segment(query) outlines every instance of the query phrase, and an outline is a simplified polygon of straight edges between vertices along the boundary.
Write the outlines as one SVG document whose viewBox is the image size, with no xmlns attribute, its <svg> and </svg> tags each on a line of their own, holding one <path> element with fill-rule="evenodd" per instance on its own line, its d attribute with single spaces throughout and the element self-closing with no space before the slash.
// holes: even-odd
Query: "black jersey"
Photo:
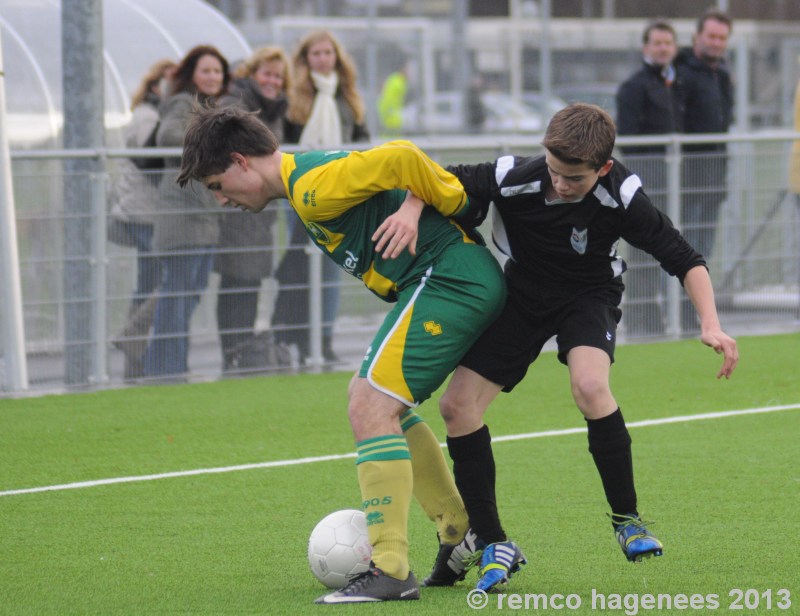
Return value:
<svg viewBox="0 0 800 616">
<path fill-rule="evenodd" d="M 447 167 L 458 177 L 480 215 L 475 221 L 484 219 L 492 203 L 495 207 L 492 235 L 496 246 L 513 261 L 507 272 L 513 287 L 519 287 L 521 282 L 541 295 L 579 292 L 605 285 L 621 285 L 621 276 L 627 267 L 616 251 L 620 239 L 653 255 L 667 272 L 681 279 L 693 266 L 705 264 L 703 257 L 685 241 L 667 216 L 654 207 L 642 189 L 640 179 L 615 159 L 611 169 L 580 202 L 547 204 L 544 196 L 551 184 L 544 155 L 536 157 L 503 156 L 494 162 Z"/>
</svg>

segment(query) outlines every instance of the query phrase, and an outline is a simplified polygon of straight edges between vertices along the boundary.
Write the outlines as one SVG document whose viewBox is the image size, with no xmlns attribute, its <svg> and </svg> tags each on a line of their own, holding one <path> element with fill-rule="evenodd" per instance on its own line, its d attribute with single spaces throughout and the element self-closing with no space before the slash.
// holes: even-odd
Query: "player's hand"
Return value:
<svg viewBox="0 0 800 616">
<path fill-rule="evenodd" d="M 397 211 L 385 219 L 372 236 L 372 241 L 376 242 L 376 251 L 386 259 L 395 259 L 407 248 L 410 255 L 416 255 L 416 244 L 418 236 L 418 222 L 425 205 L 423 201 L 412 194 L 408 193 L 403 203 Z"/>
<path fill-rule="evenodd" d="M 719 329 L 703 332 L 701 335 L 701 342 L 707 346 L 713 348 L 715 352 L 724 356 L 722 367 L 717 374 L 718 379 L 723 376 L 728 380 L 738 364 L 739 356 L 738 349 L 736 341 Z"/>
</svg>

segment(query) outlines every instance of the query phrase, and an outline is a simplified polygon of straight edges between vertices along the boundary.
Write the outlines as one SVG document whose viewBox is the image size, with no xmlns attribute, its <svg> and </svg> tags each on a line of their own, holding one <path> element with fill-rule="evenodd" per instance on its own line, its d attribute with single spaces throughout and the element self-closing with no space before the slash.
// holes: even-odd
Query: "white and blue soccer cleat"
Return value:
<svg viewBox="0 0 800 616">
<path fill-rule="evenodd" d="M 648 522 L 643 522 L 638 515 L 611 515 L 615 528 L 615 534 L 620 546 L 629 562 L 639 562 L 643 559 L 663 555 L 663 545 L 647 527 Z"/>
<path fill-rule="evenodd" d="M 507 583 L 512 575 L 518 571 L 527 561 L 520 548 L 512 541 L 489 544 L 483 551 L 481 559 L 481 567 L 476 588 L 488 593 L 498 585 Z"/>
</svg>

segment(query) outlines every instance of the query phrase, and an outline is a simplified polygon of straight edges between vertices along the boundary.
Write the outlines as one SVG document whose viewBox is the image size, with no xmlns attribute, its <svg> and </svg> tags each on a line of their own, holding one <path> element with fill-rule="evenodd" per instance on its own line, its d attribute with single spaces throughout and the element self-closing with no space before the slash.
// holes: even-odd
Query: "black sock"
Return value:
<svg viewBox="0 0 800 616">
<path fill-rule="evenodd" d="M 470 434 L 460 437 L 447 437 L 448 450 L 453 463 L 455 482 L 464 501 L 472 529 L 480 539 L 489 544 L 508 540 L 500 524 L 496 501 L 495 485 L 496 473 L 489 428 L 485 426 Z"/>
<path fill-rule="evenodd" d="M 612 516 L 629 515 L 637 515 L 637 499 L 634 482 L 631 448 L 631 439 L 619 407 L 614 413 L 601 419 L 587 420 L 589 449 L 600 475 L 607 500 L 611 508 Z"/>
</svg>

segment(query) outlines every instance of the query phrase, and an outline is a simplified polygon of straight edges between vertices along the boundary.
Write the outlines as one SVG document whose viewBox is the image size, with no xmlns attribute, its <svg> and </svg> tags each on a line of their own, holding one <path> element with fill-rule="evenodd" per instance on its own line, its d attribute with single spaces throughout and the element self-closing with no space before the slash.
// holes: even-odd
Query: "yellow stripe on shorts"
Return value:
<svg viewBox="0 0 800 616">
<path fill-rule="evenodd" d="M 397 322 L 376 352 L 367 374 L 368 381 L 377 389 L 413 408 L 418 406 L 404 377 L 403 370 L 403 355 L 408 332 L 413 314 L 415 301 L 423 289 L 433 269 L 429 268 Z"/>
</svg>

